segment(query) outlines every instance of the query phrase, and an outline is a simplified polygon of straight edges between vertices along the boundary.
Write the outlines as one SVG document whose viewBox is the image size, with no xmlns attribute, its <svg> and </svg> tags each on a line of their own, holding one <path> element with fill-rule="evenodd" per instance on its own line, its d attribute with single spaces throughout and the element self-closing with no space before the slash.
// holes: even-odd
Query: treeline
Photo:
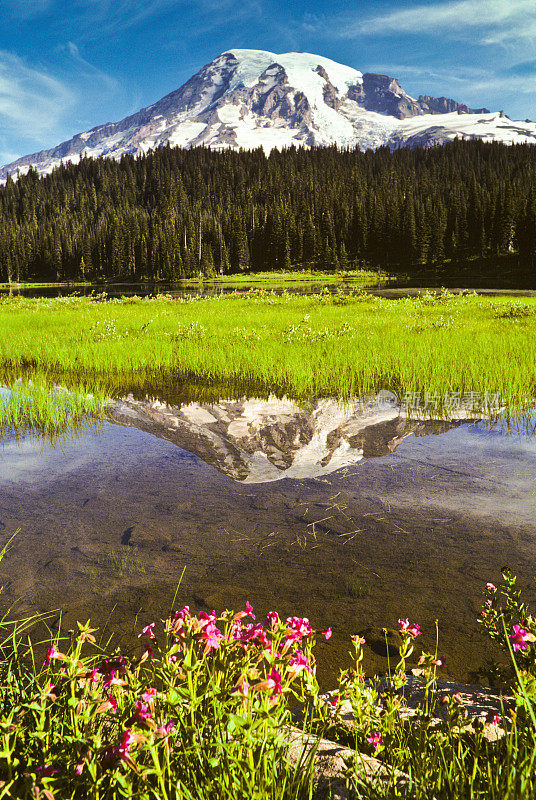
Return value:
<svg viewBox="0 0 536 800">
<path fill-rule="evenodd" d="M 275 150 L 267 157 L 262 150 L 243 152 L 162 147 L 142 157 L 124 156 L 119 163 L 110 159 L 83 159 L 78 165 L 66 164 L 41 179 L 33 170 L 0 188 L 0 281 L 145 279 L 171 280 L 205 274 L 300 267 L 343 268 L 368 265 L 407 272 L 430 265 L 517 253 L 519 269 L 532 272 L 536 247 L 536 146 L 457 141 L 433 149 L 359 151 L 330 148 Z"/>
</svg>

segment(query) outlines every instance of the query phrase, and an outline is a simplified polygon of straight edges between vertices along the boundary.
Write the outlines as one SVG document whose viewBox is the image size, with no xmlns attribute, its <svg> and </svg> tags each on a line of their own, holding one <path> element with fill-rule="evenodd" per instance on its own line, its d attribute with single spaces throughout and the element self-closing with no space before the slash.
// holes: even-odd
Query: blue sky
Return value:
<svg viewBox="0 0 536 800">
<path fill-rule="evenodd" d="M 305 51 L 320 54 L 361 70 L 384 72 L 396 76 L 410 94 L 426 93 L 450 96 L 469 104 L 504 110 L 513 118 L 536 118 L 536 0 L 377 0 L 371 3 L 364 0 L 308 0 L 58 0 L 0 0 L 0 165 L 25 154 L 51 146 L 97 124 L 120 119 L 179 87 L 186 79 L 221 52 L 234 47 L 262 49 L 276 52 Z"/>
</svg>

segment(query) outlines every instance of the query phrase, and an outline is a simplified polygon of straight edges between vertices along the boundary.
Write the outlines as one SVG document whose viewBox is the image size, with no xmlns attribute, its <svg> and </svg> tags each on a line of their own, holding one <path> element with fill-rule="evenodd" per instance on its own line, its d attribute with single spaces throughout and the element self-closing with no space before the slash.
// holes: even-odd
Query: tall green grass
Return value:
<svg viewBox="0 0 536 800">
<path fill-rule="evenodd" d="M 443 398 L 446 393 L 500 393 L 505 404 L 514 409 L 533 407 L 536 393 L 536 349 L 532 345 L 536 332 L 536 299 L 485 298 L 472 294 L 457 296 L 444 292 L 403 299 L 377 298 L 360 292 L 310 295 L 253 291 L 211 298 L 125 298 L 118 300 L 75 297 L 48 299 L 6 298 L 0 302 L 0 368 L 7 377 L 35 372 L 52 381 L 117 394 L 149 388 L 157 395 L 160 388 L 189 380 L 233 386 L 238 393 L 248 393 L 251 389 L 287 393 L 299 398 L 315 395 L 348 396 L 387 387 L 401 395 L 417 392 Z"/>
</svg>

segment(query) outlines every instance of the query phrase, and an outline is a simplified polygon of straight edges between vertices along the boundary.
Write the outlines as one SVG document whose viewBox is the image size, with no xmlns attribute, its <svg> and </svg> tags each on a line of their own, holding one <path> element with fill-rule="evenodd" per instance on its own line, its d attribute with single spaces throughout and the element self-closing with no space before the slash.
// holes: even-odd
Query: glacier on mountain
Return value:
<svg viewBox="0 0 536 800">
<path fill-rule="evenodd" d="M 493 113 L 485 109 L 474 109 L 450 99 L 422 95 L 416 99 L 407 94 L 395 78 L 374 73 L 364 73 L 317 55 L 305 53 L 275 54 L 267 51 L 233 49 L 222 54 L 206 65 L 182 86 L 159 101 L 116 123 L 107 123 L 81 133 L 53 148 L 26 156 L 0 168 L 0 181 L 35 168 L 39 174 L 46 174 L 63 162 L 77 162 L 83 157 L 110 157 L 118 159 L 126 154 L 139 155 L 163 145 L 187 147 L 201 145 L 216 149 L 262 148 L 266 151 L 293 145 L 306 147 L 335 145 L 360 149 L 443 144 L 457 137 L 510 143 L 536 142 L 536 123 L 511 120 L 501 112 Z"/>
</svg>

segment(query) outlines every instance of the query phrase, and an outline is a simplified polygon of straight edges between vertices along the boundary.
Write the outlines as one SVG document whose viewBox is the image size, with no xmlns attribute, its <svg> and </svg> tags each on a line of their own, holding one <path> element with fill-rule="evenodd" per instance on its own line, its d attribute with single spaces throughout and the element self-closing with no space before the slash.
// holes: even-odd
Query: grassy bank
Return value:
<svg viewBox="0 0 536 800">
<path fill-rule="evenodd" d="M 503 675 L 505 698 L 497 692 L 469 714 L 457 689 L 437 683 L 443 661 L 437 650 L 423 653 L 418 646 L 419 626 L 405 618 L 398 621 L 400 646 L 388 680 L 365 679 L 362 669 L 362 638 L 354 636 L 350 645 L 353 667 L 341 673 L 337 690 L 328 699 L 319 695 L 314 654 L 316 637 L 330 638 L 331 631 L 314 631 L 306 617 L 280 618 L 275 611 L 258 621 L 249 603 L 242 611 L 191 615 L 188 607 L 170 613 L 162 622 L 145 620 L 136 652 L 111 652 L 88 623 L 40 642 L 28 638 L 28 623 L 3 623 L 0 717 L 1 734 L 0 771 L 2 797 L 46 800 L 138 798 L 142 800 L 306 800 L 332 796 L 315 760 L 319 737 L 329 737 L 341 757 L 329 780 L 352 799 L 409 797 L 419 800 L 532 800 L 536 787 L 536 756 L 535 623 L 524 606 L 508 573 L 499 589 L 488 583 L 484 593 L 483 627 L 510 656 L 510 672 Z M 408 672 L 420 664 L 422 697 L 408 718 Z M 309 713 L 293 714 L 300 707 Z"/>
<path fill-rule="evenodd" d="M 177 282 L 181 285 L 196 285 L 200 283 L 231 285 L 250 284 L 261 284 L 265 286 L 307 282 L 308 283 L 328 283 L 335 284 L 341 282 L 354 282 L 369 285 L 396 279 L 395 277 L 381 270 L 350 269 L 346 270 L 333 270 L 293 269 L 295 270 L 257 272 L 249 271 L 223 275 L 202 276 L 197 279 L 185 279 Z"/>
<path fill-rule="evenodd" d="M 485 298 L 474 295 L 455 296 L 446 292 L 396 300 L 369 296 L 357 290 L 352 295 L 322 293 L 306 296 L 285 292 L 281 295 L 260 291 L 209 298 L 125 298 L 118 300 L 72 297 L 48 299 L 6 298 L 0 301 L 0 363 L 4 384 L 23 374 L 41 374 L 47 381 L 114 395 L 137 389 L 159 393 L 159 387 L 181 382 L 183 376 L 233 388 L 239 394 L 262 391 L 286 392 L 300 399 L 314 394 L 347 396 L 387 387 L 402 397 L 408 392 L 430 397 L 429 408 L 440 403 L 446 393 L 500 394 L 503 402 L 513 409 L 533 406 L 536 393 L 536 351 L 530 344 L 536 334 L 536 299 Z"/>
<path fill-rule="evenodd" d="M 13 290 L 17 291 L 27 289 L 58 288 L 71 288 L 74 290 L 78 287 L 84 287 L 92 285 L 86 281 L 64 282 L 21 282 L 13 281 L 10 283 L 0 283 L 0 291 L 6 291 Z"/>
</svg>

